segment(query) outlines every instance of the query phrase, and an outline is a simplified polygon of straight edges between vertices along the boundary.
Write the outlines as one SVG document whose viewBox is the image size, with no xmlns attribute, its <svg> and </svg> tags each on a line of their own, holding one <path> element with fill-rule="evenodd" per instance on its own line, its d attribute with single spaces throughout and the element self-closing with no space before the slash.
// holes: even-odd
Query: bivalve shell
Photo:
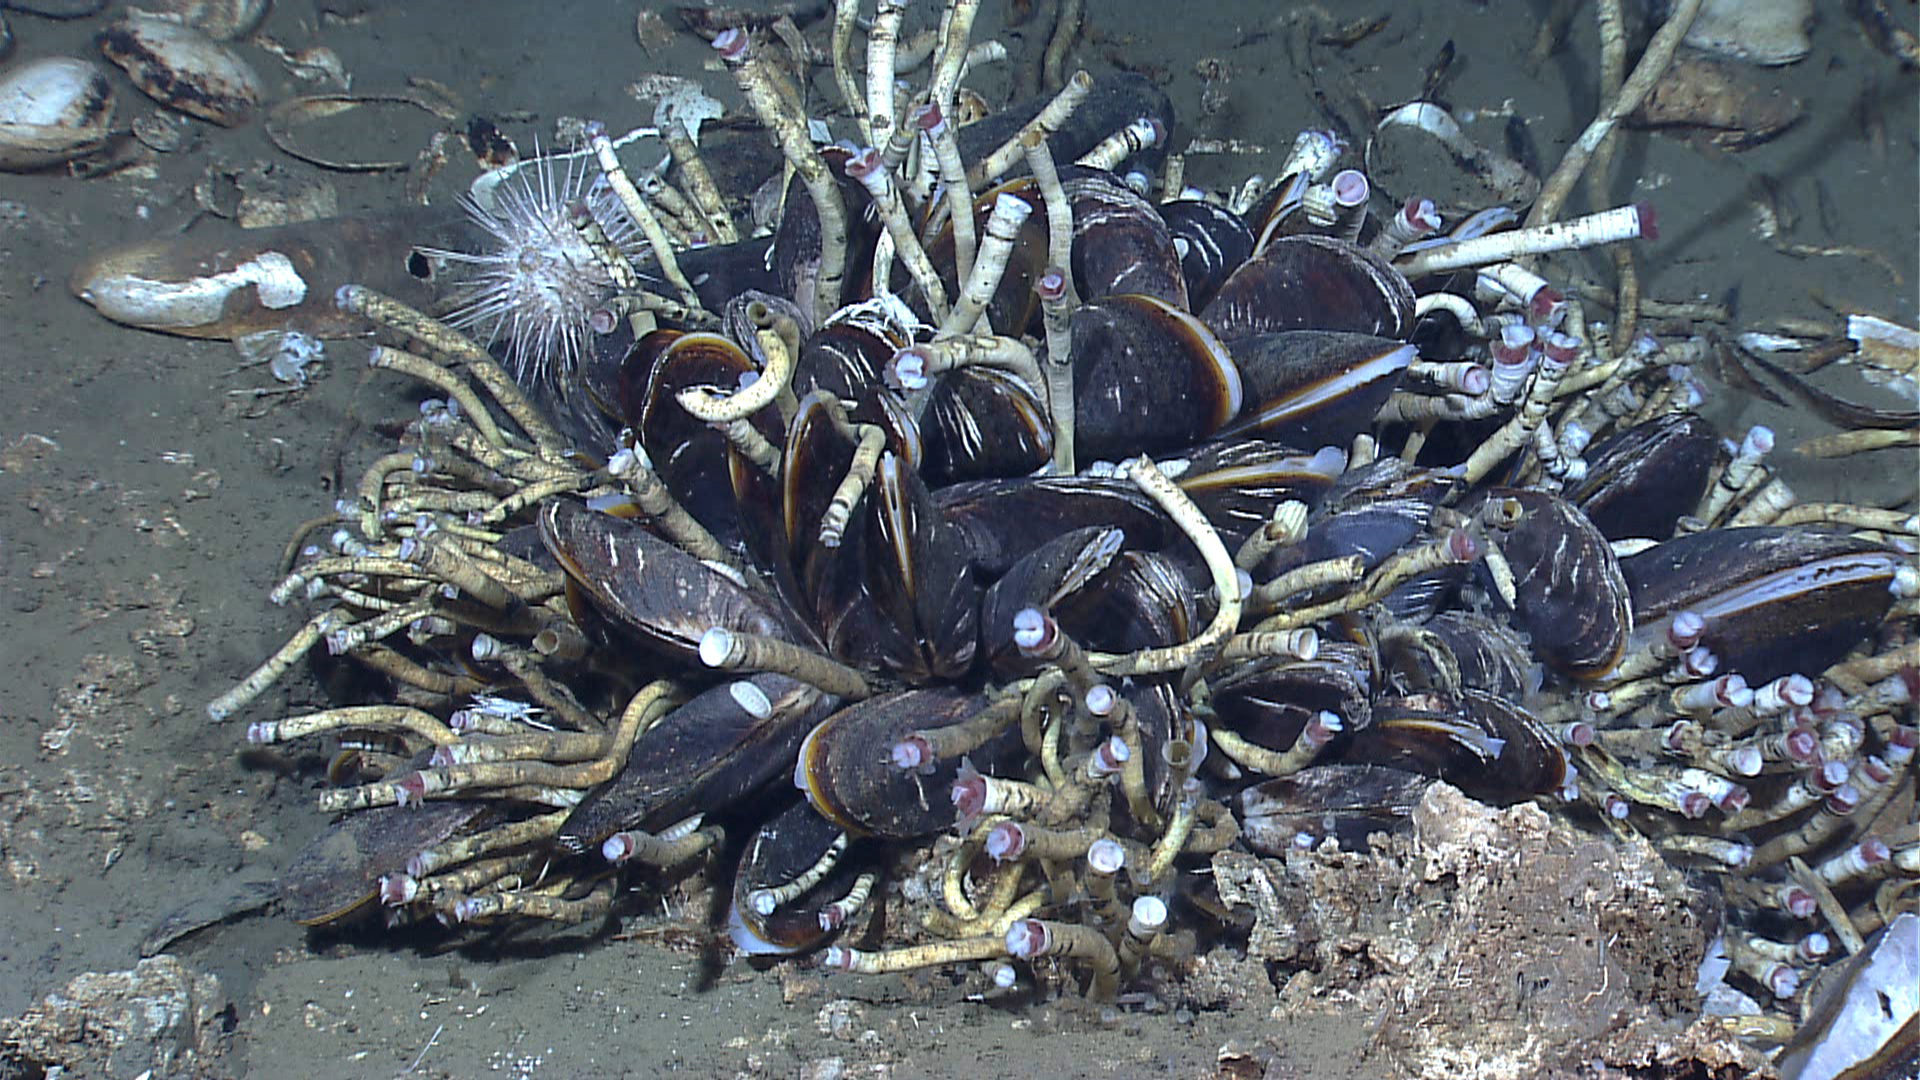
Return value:
<svg viewBox="0 0 1920 1080">
<path fill-rule="evenodd" d="M 1686 45 L 1715 54 L 1767 66 L 1790 64 L 1805 57 L 1812 47 L 1807 30 L 1816 17 L 1813 0 L 1705 0 L 1685 38 Z"/>
<path fill-rule="evenodd" d="M 162 14 L 200 31 L 215 41 L 227 41 L 242 37 L 257 29 L 271 6 L 271 0 L 146 0 L 147 5 L 157 14 Z"/>
<path fill-rule="evenodd" d="M 239 55 L 195 29 L 168 18 L 131 12 L 97 36 L 97 43 L 106 57 L 124 70 L 139 89 L 164 106 L 231 128 L 250 120 L 261 101 L 261 79 Z"/>
<path fill-rule="evenodd" d="M 111 134 L 114 103 L 112 87 L 103 71 L 88 61 L 64 57 L 51 57 L 25 63 L 0 76 L 0 169 L 36 169 L 68 161 L 102 146 Z"/>
</svg>

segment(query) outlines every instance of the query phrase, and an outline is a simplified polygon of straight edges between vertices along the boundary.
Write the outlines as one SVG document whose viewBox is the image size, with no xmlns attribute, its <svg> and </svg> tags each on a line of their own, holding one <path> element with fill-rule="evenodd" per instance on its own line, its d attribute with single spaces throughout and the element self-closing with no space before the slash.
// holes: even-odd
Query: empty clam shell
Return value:
<svg viewBox="0 0 1920 1080">
<path fill-rule="evenodd" d="M 216 41 L 226 41 L 245 36 L 260 25 L 271 5 L 271 0 L 145 0 L 145 7 L 196 29 Z"/>
<path fill-rule="evenodd" d="M 1812 46 L 1807 32 L 1816 15 L 1812 0 L 1706 0 L 1684 38 L 1686 45 L 1712 53 L 1763 65 L 1780 65 L 1794 62 L 1806 56 Z"/>
<path fill-rule="evenodd" d="M 168 18 L 131 12 L 99 34 L 96 40 L 104 55 L 127 72 L 132 82 L 143 92 L 165 106 L 230 128 L 249 121 L 261 102 L 260 78 L 240 56 L 200 31 Z"/>
<path fill-rule="evenodd" d="M 0 169 L 33 169 L 59 164 L 98 148 L 111 134 L 114 101 L 112 87 L 103 71 L 88 61 L 65 57 L 51 57 L 24 63 L 0 76 Z"/>
</svg>

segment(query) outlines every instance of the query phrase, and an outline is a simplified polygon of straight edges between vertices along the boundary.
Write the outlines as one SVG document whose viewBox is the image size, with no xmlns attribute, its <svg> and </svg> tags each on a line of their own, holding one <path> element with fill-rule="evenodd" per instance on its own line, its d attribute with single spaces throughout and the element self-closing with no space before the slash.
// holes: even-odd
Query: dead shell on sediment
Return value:
<svg viewBox="0 0 1920 1080">
<path fill-rule="evenodd" d="M 1539 192 L 1540 182 L 1521 163 L 1474 140 L 1447 111 L 1432 103 L 1416 101 L 1389 112 L 1378 124 L 1365 150 L 1366 169 L 1381 190 L 1391 195 L 1396 202 L 1416 191 L 1434 199 L 1444 214 L 1495 203 L 1518 207 L 1530 204 Z"/>
<path fill-rule="evenodd" d="M 183 116 L 168 112 L 156 112 L 136 117 L 129 125 L 135 139 L 146 147 L 159 153 L 172 153 L 186 145 L 192 134 L 191 121 Z"/>
<path fill-rule="evenodd" d="M 198 30 L 170 18 L 131 11 L 98 35 L 96 41 L 105 56 L 124 70 L 139 89 L 164 106 L 231 128 L 249 120 L 259 106 L 262 94 L 260 78 L 238 54 Z"/>
<path fill-rule="evenodd" d="M 351 114 L 350 121 L 361 131 L 405 132 L 410 125 L 435 119 L 446 121 L 457 119 L 460 114 L 416 89 L 396 94 L 316 94 L 286 99 L 271 107 L 262 124 L 268 139 L 280 150 L 297 159 L 332 170 L 346 172 L 397 171 L 407 169 L 412 162 L 404 156 L 342 159 L 324 155 L 303 145 L 300 136 L 301 129 L 318 124 Z M 372 150 L 399 153 L 392 139 L 376 139 Z M 368 140 L 363 136 L 356 145 L 366 149 Z"/>
<path fill-rule="evenodd" d="M 69 284 L 75 294 L 108 318 L 128 325 L 198 337 L 224 337 L 228 326 L 245 325 L 250 313 L 283 314 L 308 298 L 308 283 L 293 259 L 277 248 L 231 247 L 187 264 L 171 258 L 166 247 L 152 245 L 118 250 L 82 264 Z"/>
<path fill-rule="evenodd" d="M 1723 149 L 1736 150 L 1766 142 L 1799 121 L 1804 113 L 1803 104 L 1777 86 L 1768 85 L 1768 76 L 1749 67 L 1692 53 L 1677 57 L 1631 119 L 1639 125 L 1704 136 Z"/>
<path fill-rule="evenodd" d="M 1813 0 L 1705 0 L 1684 40 L 1686 45 L 1721 56 L 1763 65 L 1781 65 L 1794 62 L 1806 56 L 1811 46 L 1807 30 L 1814 16 Z"/>
<path fill-rule="evenodd" d="M 196 29 L 216 41 L 228 41 L 244 36 L 259 27 L 271 5 L 271 0 L 145 0 L 145 6 L 151 14 L 161 15 Z"/>
<path fill-rule="evenodd" d="M 281 165 L 258 161 L 246 166 L 211 164 L 193 189 L 196 203 L 210 215 L 230 219 L 245 229 L 274 227 L 331 217 L 339 213 L 336 188 L 324 178 L 306 175 Z"/>
<path fill-rule="evenodd" d="M 33 169 L 59 164 L 101 147 L 111 134 L 114 103 L 112 87 L 104 72 L 94 63 L 69 57 L 51 57 L 27 62 L 0 75 L 0 169 Z"/>
</svg>

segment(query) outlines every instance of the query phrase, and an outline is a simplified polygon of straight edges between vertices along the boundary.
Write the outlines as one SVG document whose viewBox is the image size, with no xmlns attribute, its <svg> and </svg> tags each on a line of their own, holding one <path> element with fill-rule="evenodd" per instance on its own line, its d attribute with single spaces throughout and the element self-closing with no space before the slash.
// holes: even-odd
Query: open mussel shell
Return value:
<svg viewBox="0 0 1920 1080">
<path fill-rule="evenodd" d="M 1553 733 L 1522 706 L 1493 694 L 1465 687 L 1452 695 L 1424 693 L 1375 701 L 1372 725 L 1355 735 L 1344 759 L 1406 769 L 1444 780 L 1481 801 L 1504 804 L 1562 791 L 1568 779 L 1568 759 Z"/>
<path fill-rule="evenodd" d="M 1072 348 L 1075 385 L 1077 460 L 1116 458 L 1189 445 L 1214 432 L 1240 412 L 1245 399 L 1239 370 L 1220 340 L 1203 322 L 1157 298 L 1120 294 L 1080 306 L 1072 315 Z"/>
<path fill-rule="evenodd" d="M 1610 540 L 1640 537 L 1663 540 L 1673 536 L 1679 517 L 1694 512 L 1706 490 L 1720 440 L 1711 425 L 1696 414 L 1682 413 L 1661 417 L 1626 429 L 1592 446 L 1585 455 L 1590 469 L 1585 480 L 1567 492 L 1567 498 Z"/>
<path fill-rule="evenodd" d="M 563 851 L 598 853 L 606 840 L 616 832 L 636 828 L 656 833 L 698 812 L 742 806 L 753 794 L 785 773 L 808 729 L 837 704 L 837 700 L 804 683 L 774 673 L 759 673 L 711 687 L 669 712 L 639 737 L 620 773 L 580 801 L 556 835 L 554 843 Z"/>
<path fill-rule="evenodd" d="M 1183 311 L 1191 310 L 1183 264 L 1171 230 L 1153 205 L 1105 171 L 1072 170 L 1061 183 L 1071 205 L 1074 233 L 1072 268 L 1077 293 L 1084 302 L 1127 293 L 1151 296 Z"/>
<path fill-rule="evenodd" d="M 1627 585 L 1608 541 L 1571 502 L 1543 492 L 1495 488 L 1462 508 L 1470 513 L 1487 500 L 1505 500 L 1519 518 L 1510 528 L 1490 530 L 1491 537 L 1511 568 L 1516 590 L 1515 623 L 1531 637 L 1533 650 L 1543 663 L 1576 679 L 1596 679 L 1612 669 L 1624 653 L 1635 623 Z"/>
<path fill-rule="evenodd" d="M 1221 438 L 1260 437 L 1299 447 L 1349 444 L 1354 436 L 1370 429 L 1374 417 L 1399 385 L 1417 352 L 1413 345 L 1369 334 L 1314 330 L 1297 330 L 1245 336 L 1233 342 L 1231 350 L 1245 387 L 1246 410 L 1219 432 Z"/>
<path fill-rule="evenodd" d="M 125 71 L 136 87 L 162 105 L 226 127 L 235 127 L 250 120 L 263 100 L 261 79 L 240 56 L 201 31 L 169 18 L 132 11 L 100 33 L 96 41 L 106 57 Z"/>
<path fill-rule="evenodd" d="M 793 955 L 819 945 L 831 931 L 821 924 L 820 907 L 847 894 L 864 861 L 849 851 L 845 832 L 819 815 L 805 801 L 796 799 L 788 808 L 760 826 L 750 840 L 736 870 L 728 923 L 729 937 L 742 953 L 755 956 Z M 820 877 L 797 895 L 775 901 L 773 894 L 792 888 L 810 874 Z M 819 871 L 823 859 L 833 860 L 822 875 Z"/>
<path fill-rule="evenodd" d="M 402 872 L 415 854 L 456 834 L 487 809 L 483 802 L 434 799 L 418 807 L 380 807 L 351 814 L 327 828 L 295 856 L 281 877 L 283 911 L 301 925 L 314 926 L 338 922 L 369 909 L 383 875 Z"/>
<path fill-rule="evenodd" d="M 1829 965 L 1820 972 L 1803 998 L 1802 1022 L 1777 1059 L 1781 1075 L 1798 1078 L 1833 1077 L 1852 1080 L 1913 1075 L 1916 1062 L 1920 1062 L 1920 934 L 1920 915 L 1907 909 L 1894 914 L 1884 927 L 1867 937 L 1863 949 L 1850 959 Z"/>
<path fill-rule="evenodd" d="M 1278 857 L 1291 850 L 1313 847 L 1328 839 L 1335 839 L 1342 850 L 1365 852 L 1371 835 L 1403 832 L 1411 826 L 1411 812 L 1433 780 L 1418 773 L 1379 765 L 1339 763 L 1311 766 L 1291 776 L 1268 780 L 1244 790 L 1239 797 L 1242 838 L 1255 852 Z"/>
<path fill-rule="evenodd" d="M 589 509 L 576 502 L 556 498 L 543 505 L 539 516 L 542 541 L 575 587 L 591 601 L 595 610 L 671 658 L 699 669 L 699 640 L 714 627 L 793 641 L 807 640 L 770 599 L 651 534 L 639 524 Z"/>
<path fill-rule="evenodd" d="M 0 169 L 19 170 L 46 168 L 84 155 L 104 145 L 113 132 L 114 92 L 104 72 L 90 62 L 66 57 L 48 57 L 20 64 L 0 74 Z"/>
<path fill-rule="evenodd" d="M 1896 575 L 1911 559 L 1888 546 L 1844 534 L 1807 528 L 1745 527 L 1716 529 L 1679 537 L 1621 560 L 1621 569 L 1643 634 L 1665 633 L 1675 613 L 1691 610 L 1706 619 L 1700 642 L 1719 658 L 1719 671 L 1739 674 L 1756 686 L 1788 673 L 1817 674 L 1838 660 L 1882 623 L 1893 603 Z"/>
<path fill-rule="evenodd" d="M 882 556 L 872 548 L 874 541 L 869 525 L 873 501 L 863 499 L 837 545 L 822 540 L 821 527 L 841 478 L 845 476 L 856 447 L 851 434 L 834 422 L 828 406 L 815 394 L 802 398 L 785 442 L 778 480 L 779 527 L 770 554 L 784 559 L 801 609 L 812 614 L 811 621 L 832 655 L 859 666 L 908 665 L 917 647 L 900 625 L 886 618 L 868 584 L 868 560 Z M 744 479 L 736 469 L 736 483 Z"/>
<path fill-rule="evenodd" d="M 935 762 L 931 773 L 899 768 L 892 763 L 892 747 L 909 732 L 947 727 L 970 718 L 987 706 L 986 696 L 945 686 L 883 694 L 840 710 L 813 727 L 801 748 L 793 780 L 819 815 L 855 836 L 876 836 L 888 839 L 912 839 L 938 833 L 954 824 L 955 812 L 948 795 L 962 763 L 954 760 Z M 1008 730 L 972 755 L 974 766 L 989 774 L 1023 753 L 1017 730 Z"/>
<path fill-rule="evenodd" d="M 1199 199 L 1180 199 L 1160 204 L 1157 210 L 1174 238 L 1186 284 L 1189 310 L 1204 310 L 1231 274 L 1253 255 L 1255 236 L 1242 218 L 1221 206 Z"/>
<path fill-rule="evenodd" d="M 1414 295 L 1407 281 L 1381 257 L 1355 244 L 1325 236 L 1305 235 L 1278 238 L 1234 271 L 1200 316 L 1228 344 L 1259 334 L 1302 329 L 1342 331 L 1404 340 L 1414 324 Z"/>
</svg>

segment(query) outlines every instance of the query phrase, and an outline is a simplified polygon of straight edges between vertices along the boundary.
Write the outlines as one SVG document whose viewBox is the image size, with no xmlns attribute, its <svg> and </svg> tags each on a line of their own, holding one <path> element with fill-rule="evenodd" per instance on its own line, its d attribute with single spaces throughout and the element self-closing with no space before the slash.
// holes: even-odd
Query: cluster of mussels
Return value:
<svg viewBox="0 0 1920 1080">
<path fill-rule="evenodd" d="M 627 887 L 732 854 L 731 937 L 747 953 L 819 953 L 824 966 L 869 973 L 965 962 L 1065 973 L 1104 998 L 1209 934 L 1208 877 L 1186 872 L 1227 846 L 1357 845 L 1437 777 L 1489 802 L 1541 799 L 1597 828 L 1631 831 L 1726 883 L 1731 976 L 1761 999 L 1792 997 L 1805 973 L 1913 904 L 1920 836 L 1881 813 L 1912 770 L 1915 592 L 1911 519 L 1840 505 L 1797 505 L 1763 462 L 1764 430 L 1734 446 L 1692 411 L 1699 340 L 1610 341 L 1527 263 L 1545 250 L 1648 232 L 1643 207 L 1534 230 L 1497 208 L 1445 228 L 1432 203 L 1415 198 L 1380 220 L 1337 138 L 1303 134 L 1279 181 L 1223 200 L 1111 170 L 1154 160 L 1171 115 L 1144 82 L 1074 77 L 1057 97 L 956 130 L 947 123 L 966 46 L 964 25 L 944 43 L 917 102 L 840 79 L 866 148 L 815 145 L 784 76 L 738 31 L 714 43 L 793 168 L 778 231 L 758 239 L 685 247 L 668 231 L 732 223 L 705 183 L 643 195 L 590 128 L 615 205 L 570 208 L 606 295 L 579 357 L 522 386 L 480 343 L 369 288 L 346 287 L 338 301 L 405 344 L 372 357 L 440 394 L 366 473 L 325 549 L 311 548 L 273 595 L 319 608 L 283 650 L 211 707 L 217 718 L 243 707 L 319 642 L 377 675 L 377 701 L 251 724 L 255 744 L 331 735 L 343 746 L 319 806 L 339 819 L 288 875 L 287 909 L 310 925 L 370 911 L 470 928 L 618 915 Z M 607 235 L 652 237 L 641 258 Z"/>
</svg>

